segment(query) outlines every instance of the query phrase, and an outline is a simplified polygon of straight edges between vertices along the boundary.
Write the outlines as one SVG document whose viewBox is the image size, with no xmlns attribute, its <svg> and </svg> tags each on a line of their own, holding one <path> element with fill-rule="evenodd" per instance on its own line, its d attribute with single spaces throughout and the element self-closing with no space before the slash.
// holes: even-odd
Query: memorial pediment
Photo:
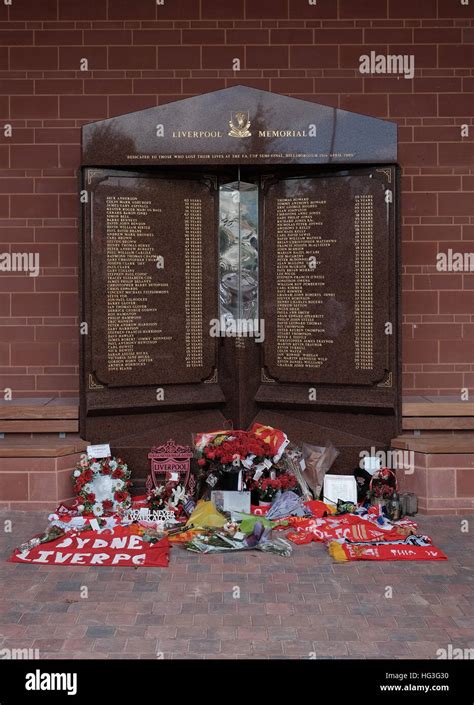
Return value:
<svg viewBox="0 0 474 705">
<path fill-rule="evenodd" d="M 397 162 L 397 127 L 395 123 L 303 100 L 242 86 L 236 86 L 89 124 L 83 127 L 83 164 L 93 166 L 104 165 L 137 166 L 196 164 L 324 164 Z"/>
</svg>

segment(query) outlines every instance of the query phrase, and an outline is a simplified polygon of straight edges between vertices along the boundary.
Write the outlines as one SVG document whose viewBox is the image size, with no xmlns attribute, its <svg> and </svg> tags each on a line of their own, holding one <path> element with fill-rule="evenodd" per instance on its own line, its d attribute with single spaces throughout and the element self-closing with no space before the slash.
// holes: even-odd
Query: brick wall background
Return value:
<svg viewBox="0 0 474 705">
<path fill-rule="evenodd" d="M 80 163 L 80 125 L 88 122 L 237 84 L 242 84 L 396 121 L 399 125 L 400 161 L 403 168 L 403 227 L 404 393 L 459 394 L 461 387 L 474 388 L 474 273 L 437 273 L 435 254 L 448 248 L 460 252 L 474 250 L 474 0 L 463 6 L 460 0 L 318 0 L 314 7 L 306 0 L 165 0 L 161 6 L 154 0 L 10 0 L 0 0 L 0 128 L 11 123 L 14 135 L 6 138 L 0 129 L 0 252 L 39 252 L 42 275 L 36 278 L 14 273 L 0 275 L 0 389 L 12 387 L 14 396 L 75 395 L 78 389 L 77 200 L 76 171 Z M 391 75 L 364 76 L 359 73 L 359 55 L 370 52 L 415 54 L 416 70 L 414 81 Z M 233 58 L 240 57 L 242 70 L 234 73 L 231 68 Z M 461 137 L 461 124 L 471 125 L 469 137 Z M 79 70 L 82 57 L 89 61 L 89 72 Z"/>
</svg>

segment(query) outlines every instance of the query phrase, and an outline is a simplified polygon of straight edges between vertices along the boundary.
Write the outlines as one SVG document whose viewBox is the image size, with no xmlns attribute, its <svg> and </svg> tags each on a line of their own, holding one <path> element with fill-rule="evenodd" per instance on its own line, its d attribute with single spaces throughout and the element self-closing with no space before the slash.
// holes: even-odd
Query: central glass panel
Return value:
<svg viewBox="0 0 474 705">
<path fill-rule="evenodd" d="M 238 181 L 220 186 L 219 203 L 219 312 L 221 320 L 229 323 L 258 318 L 258 185 Z"/>
</svg>

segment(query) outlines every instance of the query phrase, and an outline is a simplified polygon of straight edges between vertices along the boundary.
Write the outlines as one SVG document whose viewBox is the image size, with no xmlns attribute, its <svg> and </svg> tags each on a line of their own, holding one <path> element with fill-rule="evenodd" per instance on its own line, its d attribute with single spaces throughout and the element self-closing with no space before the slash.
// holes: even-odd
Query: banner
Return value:
<svg viewBox="0 0 474 705">
<path fill-rule="evenodd" d="M 167 538 L 161 540 L 154 544 L 143 541 L 134 528 L 119 526 L 112 529 L 106 529 L 99 532 L 95 531 L 70 532 L 53 541 L 43 543 L 23 552 L 16 549 L 10 558 L 9 562 L 55 565 L 78 565 L 123 566 L 136 567 L 142 566 L 151 567 L 167 567 L 169 562 L 169 553 L 170 545 Z"/>
</svg>

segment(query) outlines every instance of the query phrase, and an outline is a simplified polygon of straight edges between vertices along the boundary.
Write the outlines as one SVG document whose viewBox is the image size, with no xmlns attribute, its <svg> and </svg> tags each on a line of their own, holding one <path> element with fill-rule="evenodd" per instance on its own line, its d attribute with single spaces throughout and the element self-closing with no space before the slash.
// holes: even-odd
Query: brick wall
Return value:
<svg viewBox="0 0 474 705">
<path fill-rule="evenodd" d="M 11 123 L 14 133 L 8 138 L 0 130 L 0 252 L 39 252 L 42 275 L 36 278 L 12 273 L 0 275 L 0 389 L 11 387 L 15 396 L 71 395 L 78 392 L 76 171 L 80 161 L 80 124 L 237 84 L 244 84 L 391 120 L 399 123 L 400 162 L 403 167 L 403 221 L 404 389 L 406 393 L 458 394 L 462 387 L 474 387 L 474 273 L 438 273 L 435 266 L 435 253 L 449 249 L 458 252 L 473 250 L 474 230 L 474 72 L 474 0 L 463 6 L 460 0 L 318 0 L 314 7 L 306 0 L 165 0 L 162 6 L 153 0 L 10 0 L 0 0 L 0 127 Z M 364 76 L 359 73 L 359 55 L 369 52 L 415 54 L 416 70 L 414 81 L 387 75 Z M 242 70 L 233 73 L 230 62 L 240 57 Z M 461 138 L 461 124 L 471 125 L 470 136 Z M 79 70 L 82 57 L 89 61 L 89 72 Z"/>
</svg>

